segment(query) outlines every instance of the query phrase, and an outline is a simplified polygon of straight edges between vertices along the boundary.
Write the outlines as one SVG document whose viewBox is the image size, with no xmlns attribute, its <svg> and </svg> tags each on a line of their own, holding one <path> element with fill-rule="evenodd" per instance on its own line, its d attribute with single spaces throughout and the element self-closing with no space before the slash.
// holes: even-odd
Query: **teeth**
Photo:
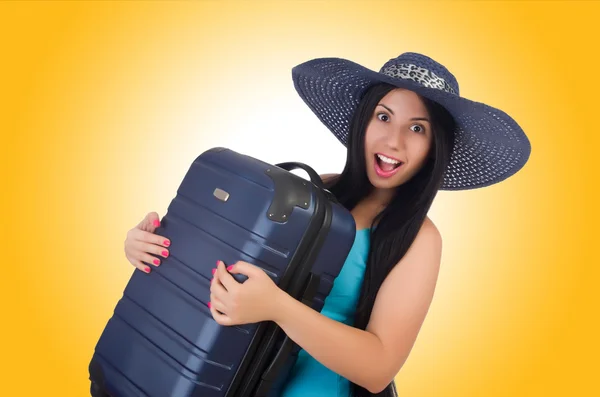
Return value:
<svg viewBox="0 0 600 397">
<path fill-rule="evenodd" d="M 399 164 L 400 162 L 396 160 L 389 158 L 380 154 L 377 154 L 378 158 L 382 161 L 389 164 Z"/>
</svg>

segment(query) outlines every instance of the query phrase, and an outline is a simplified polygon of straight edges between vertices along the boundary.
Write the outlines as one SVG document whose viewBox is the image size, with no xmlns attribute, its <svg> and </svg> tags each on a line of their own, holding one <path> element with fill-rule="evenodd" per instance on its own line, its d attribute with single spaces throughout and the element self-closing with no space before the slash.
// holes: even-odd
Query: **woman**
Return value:
<svg viewBox="0 0 600 397">
<path fill-rule="evenodd" d="M 217 265 L 211 287 L 211 314 L 221 326 L 267 321 L 275 321 L 302 349 L 283 392 L 284 397 L 309 396 L 394 396 L 395 392 L 393 380 L 408 357 L 432 301 L 440 264 L 442 240 L 436 226 L 426 215 L 438 190 L 462 190 L 489 186 L 510 177 L 523 167 L 530 155 L 530 143 L 517 123 L 500 110 L 460 97 L 457 80 L 445 67 L 428 57 L 417 53 L 405 53 L 387 62 L 378 73 L 343 59 L 329 58 L 311 60 L 292 69 L 294 84 L 300 96 L 317 116 L 347 148 L 347 162 L 341 174 L 322 176 L 328 188 L 353 215 L 357 226 L 355 242 L 320 314 L 295 300 L 278 288 L 260 268 L 245 262 Z M 155 256 L 168 256 L 168 242 L 153 233 L 159 223 L 157 214 L 153 212 L 127 234 L 125 253 L 130 262 L 141 270 L 151 271 L 144 263 L 161 264 Z M 244 274 L 249 277 L 245 283 L 239 284 L 230 273 Z"/>
</svg>

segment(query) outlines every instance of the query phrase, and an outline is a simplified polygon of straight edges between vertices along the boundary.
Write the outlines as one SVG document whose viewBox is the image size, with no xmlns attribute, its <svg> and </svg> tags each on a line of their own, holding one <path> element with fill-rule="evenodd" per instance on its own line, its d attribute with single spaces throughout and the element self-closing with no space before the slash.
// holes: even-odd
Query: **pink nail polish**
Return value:
<svg viewBox="0 0 600 397">
<path fill-rule="evenodd" d="M 160 261 L 158 259 L 154 259 L 153 263 L 156 265 L 159 265 Z"/>
<path fill-rule="evenodd" d="M 164 243 L 165 246 L 169 246 L 170 244 L 169 240 L 165 240 Z"/>
<path fill-rule="evenodd" d="M 153 222 L 154 226 L 158 227 L 159 225 L 160 227 L 160 223 L 159 220 L 154 220 Z"/>
<path fill-rule="evenodd" d="M 211 308 L 211 302 L 208 302 L 207 306 L 209 307 L 207 308 Z"/>
<path fill-rule="evenodd" d="M 217 269 L 214 269 L 213 267 L 212 272 L 213 276 L 215 274 Z"/>
<path fill-rule="evenodd" d="M 168 251 L 164 250 L 166 251 L 162 251 L 162 255 L 165 257 L 168 257 L 169 254 Z"/>
<path fill-rule="evenodd" d="M 227 271 L 231 271 L 233 269 L 233 265 L 229 265 L 231 266 L 227 267 Z"/>
<path fill-rule="evenodd" d="M 147 273 L 150 273 L 150 268 L 149 267 L 145 267 L 144 271 Z"/>
</svg>

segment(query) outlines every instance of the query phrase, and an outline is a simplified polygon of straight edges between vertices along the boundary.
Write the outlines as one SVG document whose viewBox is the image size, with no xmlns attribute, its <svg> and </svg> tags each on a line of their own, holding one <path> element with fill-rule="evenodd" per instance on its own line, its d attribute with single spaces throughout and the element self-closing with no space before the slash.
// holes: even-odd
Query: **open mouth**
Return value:
<svg viewBox="0 0 600 397">
<path fill-rule="evenodd" d="M 402 166 L 403 162 L 393 158 L 378 153 L 374 155 L 375 159 L 375 166 L 377 174 L 382 177 L 389 177 L 395 174 L 401 166 Z"/>
</svg>

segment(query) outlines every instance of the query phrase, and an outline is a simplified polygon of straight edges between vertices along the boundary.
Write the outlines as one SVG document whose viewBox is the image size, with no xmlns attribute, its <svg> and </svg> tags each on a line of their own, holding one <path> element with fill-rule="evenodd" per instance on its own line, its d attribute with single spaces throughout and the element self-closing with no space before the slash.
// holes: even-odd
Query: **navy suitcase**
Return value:
<svg viewBox="0 0 600 397">
<path fill-rule="evenodd" d="M 299 349 L 273 321 L 227 327 L 215 323 L 207 306 L 213 269 L 218 259 L 230 264 L 243 260 L 261 267 L 277 285 L 295 298 L 320 311 L 354 242 L 356 225 L 352 216 L 323 186 L 320 177 L 309 167 L 300 163 L 269 164 L 224 148 L 213 148 L 201 154 L 190 166 L 156 233 L 171 239 L 170 256 L 149 274 L 135 271 L 100 337 L 89 365 L 92 396 L 131 397 L 221 397 L 276 396 L 292 366 Z M 309 181 L 289 171 L 301 167 L 311 176 Z M 245 281 L 236 275 L 239 282 Z"/>
</svg>

